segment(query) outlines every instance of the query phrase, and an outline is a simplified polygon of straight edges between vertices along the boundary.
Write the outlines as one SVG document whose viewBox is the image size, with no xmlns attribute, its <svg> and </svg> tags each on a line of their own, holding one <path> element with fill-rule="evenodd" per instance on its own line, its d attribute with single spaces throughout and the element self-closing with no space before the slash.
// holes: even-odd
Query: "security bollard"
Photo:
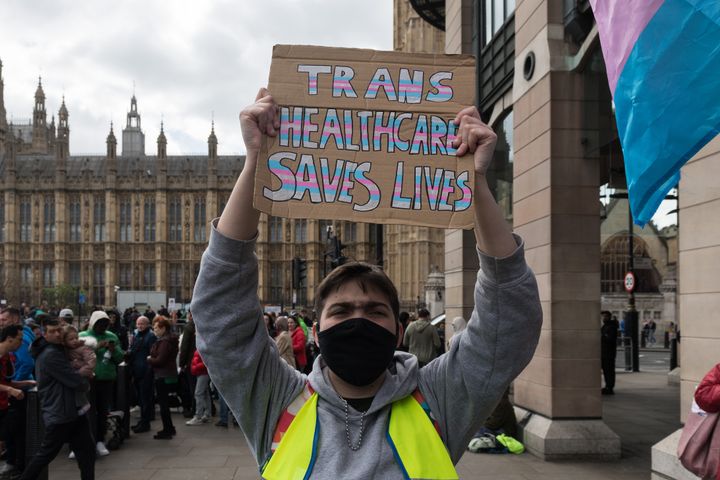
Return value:
<svg viewBox="0 0 720 480">
<path fill-rule="evenodd" d="M 677 359 L 677 340 L 678 339 L 674 338 L 670 340 L 670 371 L 674 370 L 678 366 Z"/>
<path fill-rule="evenodd" d="M 130 412 L 131 394 L 130 371 L 128 364 L 124 362 L 118 365 L 116 387 L 116 399 L 115 403 L 116 409 L 124 412 L 122 423 L 123 438 L 130 438 Z"/>
<path fill-rule="evenodd" d="M 625 363 L 625 371 L 632 371 L 632 350 L 631 339 L 628 337 L 623 337 L 622 339 L 623 343 Z"/>
<path fill-rule="evenodd" d="M 44 436 L 44 427 L 42 419 L 40 398 L 37 389 L 34 388 L 26 392 L 27 403 L 26 424 L 26 466 L 39 450 Z M 46 467 L 37 478 L 40 480 L 48 480 L 48 468 Z"/>
</svg>

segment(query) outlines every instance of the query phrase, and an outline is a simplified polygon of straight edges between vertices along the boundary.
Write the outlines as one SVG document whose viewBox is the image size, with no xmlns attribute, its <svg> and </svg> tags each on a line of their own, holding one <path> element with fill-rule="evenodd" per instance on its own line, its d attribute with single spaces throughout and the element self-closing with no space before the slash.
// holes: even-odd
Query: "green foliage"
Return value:
<svg viewBox="0 0 720 480">
<path fill-rule="evenodd" d="M 42 292 L 42 299 L 47 301 L 48 305 L 55 306 L 62 308 L 68 306 L 73 307 L 77 302 L 77 287 L 67 284 L 62 284 L 51 288 L 44 288 Z"/>
</svg>

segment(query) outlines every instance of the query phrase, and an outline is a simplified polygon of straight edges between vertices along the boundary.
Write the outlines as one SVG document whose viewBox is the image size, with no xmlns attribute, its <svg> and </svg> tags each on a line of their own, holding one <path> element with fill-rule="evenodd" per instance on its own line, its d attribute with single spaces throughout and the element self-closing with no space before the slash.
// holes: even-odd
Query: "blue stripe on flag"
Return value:
<svg viewBox="0 0 720 480">
<path fill-rule="evenodd" d="M 668 192 L 679 181 L 679 170 L 689 159 L 720 132 L 720 2 L 716 0 L 666 0 L 638 39 L 619 78 L 614 97 L 619 134 L 623 148 L 632 212 L 637 225 L 643 225 L 649 221 Z"/>
</svg>

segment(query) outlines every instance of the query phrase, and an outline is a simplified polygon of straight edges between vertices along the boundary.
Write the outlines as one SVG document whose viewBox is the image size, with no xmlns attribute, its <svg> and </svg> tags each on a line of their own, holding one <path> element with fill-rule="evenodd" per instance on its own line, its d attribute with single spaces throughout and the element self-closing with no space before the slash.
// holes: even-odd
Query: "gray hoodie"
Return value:
<svg viewBox="0 0 720 480">
<path fill-rule="evenodd" d="M 209 244 L 203 256 L 192 304 L 198 336 L 197 345 L 213 381 L 238 420 L 259 466 L 263 465 L 271 455 L 272 436 L 281 413 L 301 391 L 307 380 L 318 394 L 319 441 L 316 460 L 311 479 L 403 479 L 385 436 L 391 404 L 420 388 L 440 426 L 442 438 L 454 463 L 459 461 L 472 435 L 489 415 L 505 389 L 531 359 L 539 337 L 542 315 L 535 278 L 525 262 L 521 239 L 517 236 L 518 249 L 507 258 L 499 259 L 479 254 L 481 266 L 475 289 L 475 309 L 466 330 L 461 332 L 449 351 L 420 370 L 415 356 L 396 351 L 394 367 L 385 372 L 385 380 L 365 415 L 362 447 L 354 452 L 347 446 L 344 405 L 331 385 L 321 356 L 317 359 L 309 376 L 302 375 L 280 359 L 276 345 L 267 334 L 257 293 L 258 267 L 254 241 L 236 241 L 219 234 L 213 226 Z M 353 443 L 359 438 L 361 413 L 349 407 L 350 433 Z"/>
</svg>

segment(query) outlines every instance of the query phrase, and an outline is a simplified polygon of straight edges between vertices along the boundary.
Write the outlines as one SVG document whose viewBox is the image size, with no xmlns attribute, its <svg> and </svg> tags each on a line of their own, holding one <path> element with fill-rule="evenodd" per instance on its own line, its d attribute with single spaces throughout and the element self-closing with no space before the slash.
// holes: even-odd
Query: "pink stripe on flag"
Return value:
<svg viewBox="0 0 720 480">
<path fill-rule="evenodd" d="M 618 79 L 624 68 L 626 62 L 638 38 L 665 0 L 589 0 L 597 23 L 607 71 L 611 94 L 614 95 Z"/>
</svg>

